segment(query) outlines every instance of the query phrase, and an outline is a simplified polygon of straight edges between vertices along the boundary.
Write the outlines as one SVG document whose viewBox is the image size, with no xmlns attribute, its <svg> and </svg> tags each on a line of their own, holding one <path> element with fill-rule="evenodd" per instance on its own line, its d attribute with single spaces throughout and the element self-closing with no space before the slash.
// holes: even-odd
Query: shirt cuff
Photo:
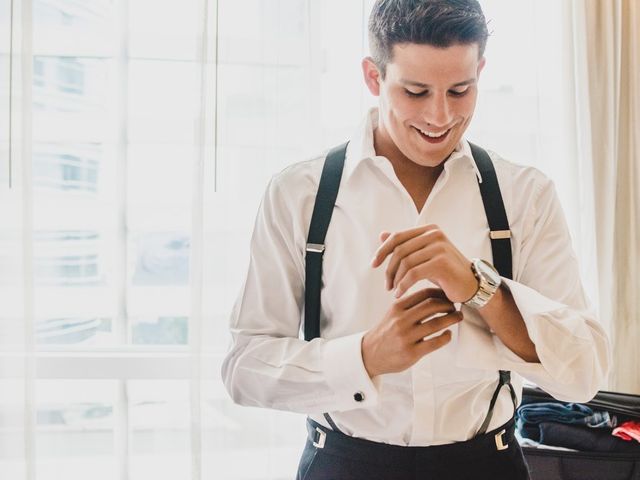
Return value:
<svg viewBox="0 0 640 480">
<path fill-rule="evenodd" d="M 558 310 L 565 308 L 565 306 L 540 294 L 531 288 L 507 278 L 502 277 L 502 280 L 505 287 L 509 290 L 514 301 L 523 319 L 529 336 L 536 347 L 536 352 L 540 358 L 538 345 L 542 339 L 543 332 L 541 332 L 540 319 L 542 314 Z M 526 373 L 540 373 L 534 371 L 540 370 L 541 364 L 537 362 L 527 362 L 511 350 L 501 341 L 497 335 L 493 335 L 493 342 L 501 358 L 509 364 L 527 364 L 531 366 L 530 371 Z"/>
<path fill-rule="evenodd" d="M 571 340 L 574 344 L 592 344 L 592 336 L 590 331 L 585 328 L 584 318 L 591 316 L 587 310 L 572 309 L 582 314 L 578 315 L 565 315 L 569 307 L 561 303 L 548 298 L 529 287 L 511 280 L 505 280 L 505 284 L 509 289 L 525 323 L 530 337 L 535 345 L 549 337 L 551 329 Z M 561 322 L 555 319 L 562 317 Z"/>
<path fill-rule="evenodd" d="M 538 344 L 544 344 L 544 325 L 540 325 L 540 321 L 545 319 L 544 313 L 556 311 L 567 307 L 540 294 L 534 290 L 524 285 L 503 277 L 503 284 L 510 292 L 522 316 L 530 338 L 536 347 L 536 351 L 542 362 L 528 362 L 509 349 L 491 329 L 485 330 L 478 324 L 475 325 L 469 322 L 463 322 L 460 327 L 460 342 L 457 363 L 463 366 L 475 365 L 486 368 L 497 368 L 503 370 L 514 370 L 530 379 L 547 378 L 549 374 L 544 366 L 543 356 L 538 348 Z M 557 364 L 558 358 L 552 358 L 550 364 Z"/>
<path fill-rule="evenodd" d="M 336 395 L 337 403 L 336 411 L 344 411 L 362 408 L 368 408 L 376 405 L 378 397 L 379 380 L 370 378 L 365 368 L 362 357 L 361 348 L 362 338 L 365 332 L 355 334 L 329 340 L 325 342 L 323 353 L 324 370 L 326 374 L 327 383 Z"/>
<path fill-rule="evenodd" d="M 502 281 L 509 290 L 525 322 L 529 319 L 541 314 L 560 310 L 567 307 L 563 304 L 548 298 L 531 288 L 516 281 L 502 277 Z"/>
</svg>

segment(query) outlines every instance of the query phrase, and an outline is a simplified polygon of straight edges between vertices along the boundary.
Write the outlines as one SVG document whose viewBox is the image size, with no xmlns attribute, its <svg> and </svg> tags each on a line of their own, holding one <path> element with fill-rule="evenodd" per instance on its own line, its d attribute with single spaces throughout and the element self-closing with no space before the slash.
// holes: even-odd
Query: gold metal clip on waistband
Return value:
<svg viewBox="0 0 640 480">
<path fill-rule="evenodd" d="M 495 435 L 495 441 L 497 450 L 504 450 L 508 448 L 508 444 L 504 444 L 503 441 L 503 435 L 507 432 L 505 431 L 507 430 L 503 429 L 501 431 L 496 434 Z"/>
</svg>

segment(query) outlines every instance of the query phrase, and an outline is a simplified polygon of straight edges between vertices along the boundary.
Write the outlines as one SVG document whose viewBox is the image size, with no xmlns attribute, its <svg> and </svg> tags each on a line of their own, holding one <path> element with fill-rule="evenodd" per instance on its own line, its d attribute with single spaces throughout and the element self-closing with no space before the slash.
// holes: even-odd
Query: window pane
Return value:
<svg viewBox="0 0 640 480">
<path fill-rule="evenodd" d="M 307 120 L 310 105 L 309 92 L 308 69 L 295 66 L 285 66 L 221 65 L 219 69 L 219 114 L 222 120 L 219 125 L 219 141 L 226 147 L 285 147 L 289 149 L 304 148 L 311 134 Z M 260 164 L 247 157 L 252 168 L 262 168 Z"/>
<path fill-rule="evenodd" d="M 310 60 L 310 52 L 308 34 L 308 2 L 299 0 L 219 0 L 219 64 L 261 64 L 287 66 L 308 64 Z"/>
<path fill-rule="evenodd" d="M 158 144 L 135 144 L 129 146 L 127 158 L 127 204 L 130 227 L 135 230 L 160 231 L 181 230 L 188 232 L 191 220 L 190 216 L 193 188 L 193 171 L 192 160 L 195 155 L 194 149 L 181 144 L 169 143 L 160 144 L 162 140 L 158 139 Z"/>
<path fill-rule="evenodd" d="M 39 189 L 47 189 L 95 194 L 98 190 L 99 167 L 102 151 L 100 144 L 81 144 L 71 145 L 38 143 L 33 154 L 34 186 Z"/>
<path fill-rule="evenodd" d="M 38 480 L 85 480 L 89 477 L 99 480 L 113 480 L 116 476 L 116 462 L 114 442 L 114 397 L 116 381 L 85 381 L 39 380 L 36 387 L 37 391 L 36 450 L 36 474 Z"/>
<path fill-rule="evenodd" d="M 154 479 L 159 480 L 186 479 L 190 478 L 191 463 L 190 448 L 190 416 L 189 385 L 187 381 L 141 381 L 128 381 L 129 403 L 129 415 L 132 432 L 131 480 L 143 480 Z"/>
<path fill-rule="evenodd" d="M 132 343 L 137 344 L 160 345 L 186 345 L 188 342 L 188 317 L 172 317 L 164 316 L 155 318 L 132 319 Z"/>
<path fill-rule="evenodd" d="M 36 319 L 35 332 L 37 344 L 41 346 L 52 345 L 106 345 L 113 342 L 112 321 L 109 315 L 105 264 L 100 233 L 94 230 L 39 230 L 34 233 L 34 278 L 36 285 Z"/>
<path fill-rule="evenodd" d="M 189 236 L 181 232 L 154 232 L 152 233 L 142 233 L 138 236 L 137 245 L 136 265 L 132 280 L 132 284 L 136 286 L 151 285 L 187 285 L 189 280 L 189 264 L 190 242 Z"/>
<path fill-rule="evenodd" d="M 110 0 L 57 1 L 33 0 L 33 25 L 38 28 L 33 28 L 33 47 L 35 54 L 44 55 L 54 52 L 57 54 L 72 55 L 103 56 L 112 55 L 116 45 L 109 41 L 115 33 L 115 2 Z"/>
<path fill-rule="evenodd" d="M 156 0 L 128 0 L 130 56 L 134 57 L 172 59 L 195 60 L 198 35 L 202 28 L 201 2 L 192 0 L 164 0 L 160 3 Z"/>
<path fill-rule="evenodd" d="M 69 317 L 65 318 L 49 318 L 36 321 L 36 340 L 38 344 L 45 345 L 58 345 L 62 344 L 67 345 L 71 344 L 87 346 L 96 345 L 105 345 L 112 342 L 112 329 L 111 320 L 106 318 L 96 318 Z"/>
<path fill-rule="evenodd" d="M 39 114 L 34 116 L 34 128 L 39 127 L 39 131 L 33 131 L 36 138 L 50 138 L 57 139 L 73 137 L 69 134 L 87 131 L 87 125 L 79 131 L 72 129 L 68 122 L 57 125 L 50 121 L 58 115 L 67 114 L 65 119 L 78 121 L 81 114 L 86 122 L 89 115 L 92 122 L 97 122 L 102 125 L 104 114 L 109 108 L 109 101 L 112 94 L 111 85 L 114 63 L 107 59 L 53 56 L 34 56 L 33 95 L 34 112 Z M 55 127 L 54 132 L 48 131 L 43 127 Z M 65 135 L 53 134 L 57 132 L 65 132 Z"/>
<path fill-rule="evenodd" d="M 132 266 L 131 281 L 128 298 L 128 310 L 131 328 L 131 340 L 133 344 L 184 345 L 188 344 L 188 319 L 190 311 L 189 272 L 190 236 L 183 232 L 150 232 L 132 233 L 129 241 L 131 256 L 135 262 Z M 163 215 L 158 208 L 149 207 L 150 217 Z"/>
<path fill-rule="evenodd" d="M 97 285 L 101 283 L 103 279 L 100 274 L 99 261 L 99 256 L 97 250 L 86 252 L 74 250 L 74 246 L 64 245 L 62 249 L 56 250 L 49 249 L 39 244 L 38 247 L 38 254 L 35 258 L 35 275 L 37 282 L 41 285 Z M 58 242 L 58 244 L 72 243 L 70 242 Z M 72 247 L 68 251 L 65 247 Z"/>
<path fill-rule="evenodd" d="M 129 121 L 128 138 L 131 143 L 185 143 L 191 145 L 194 140 L 195 121 L 199 105 L 199 67 L 193 62 L 131 60 L 129 64 L 128 91 L 128 105 Z"/>
<path fill-rule="evenodd" d="M 0 378 L 0 390 L 2 394 L 0 398 L 0 470 L 3 478 L 12 479 L 19 479 L 26 478 L 25 444 L 28 433 L 25 427 L 25 422 L 29 415 L 26 396 L 26 382 L 24 378 L 14 378 L 10 379 Z M 11 376 L 19 377 L 21 373 L 11 368 Z M 0 319 L 0 334 L 4 333 L 2 329 L 4 319 Z M 10 346 L 3 342 L 2 347 Z M 24 361 L 20 362 L 24 365 Z"/>
</svg>

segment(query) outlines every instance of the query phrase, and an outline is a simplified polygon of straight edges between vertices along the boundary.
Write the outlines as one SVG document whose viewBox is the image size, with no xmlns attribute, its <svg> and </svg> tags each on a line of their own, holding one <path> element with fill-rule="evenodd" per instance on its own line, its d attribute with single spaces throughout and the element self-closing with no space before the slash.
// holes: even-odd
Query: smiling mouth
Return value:
<svg viewBox="0 0 640 480">
<path fill-rule="evenodd" d="M 451 128 L 444 130 L 436 132 L 430 132 L 420 129 L 416 127 L 413 127 L 423 139 L 429 143 L 434 144 L 440 143 L 444 141 L 448 136 L 451 130 Z"/>
</svg>

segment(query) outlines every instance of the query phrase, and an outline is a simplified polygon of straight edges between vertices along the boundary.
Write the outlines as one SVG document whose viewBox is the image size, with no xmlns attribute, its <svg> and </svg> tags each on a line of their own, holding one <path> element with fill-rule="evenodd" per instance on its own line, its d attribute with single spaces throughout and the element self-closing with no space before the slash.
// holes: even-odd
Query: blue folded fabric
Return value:
<svg viewBox="0 0 640 480">
<path fill-rule="evenodd" d="M 589 407 L 585 405 L 577 403 L 570 403 L 566 404 L 547 402 L 540 403 L 520 405 L 516 413 L 516 425 L 522 436 L 526 438 L 531 438 L 535 440 L 539 440 L 539 432 L 538 425 L 543 422 L 552 422 L 587 426 L 593 428 L 611 428 L 615 427 L 617 420 L 615 416 L 611 416 L 608 412 L 604 411 L 600 412 L 595 412 Z"/>
</svg>

